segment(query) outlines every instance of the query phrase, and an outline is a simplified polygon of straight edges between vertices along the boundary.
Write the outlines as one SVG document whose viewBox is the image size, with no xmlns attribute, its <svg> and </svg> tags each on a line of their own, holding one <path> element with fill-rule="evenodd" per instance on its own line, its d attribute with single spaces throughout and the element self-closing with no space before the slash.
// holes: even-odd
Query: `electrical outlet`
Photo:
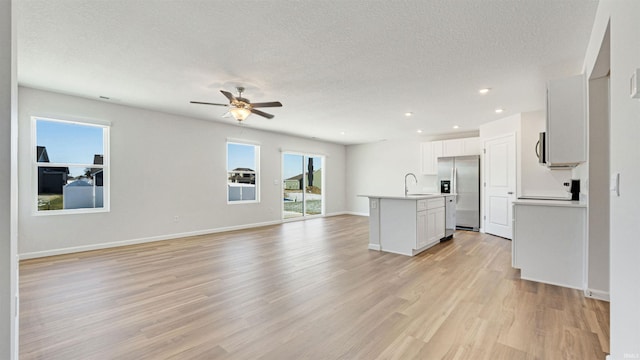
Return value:
<svg viewBox="0 0 640 360">
<path fill-rule="evenodd" d="M 177 216 L 174 216 L 173 221 L 175 222 L 179 222 L 179 216 L 175 215 Z"/>
</svg>

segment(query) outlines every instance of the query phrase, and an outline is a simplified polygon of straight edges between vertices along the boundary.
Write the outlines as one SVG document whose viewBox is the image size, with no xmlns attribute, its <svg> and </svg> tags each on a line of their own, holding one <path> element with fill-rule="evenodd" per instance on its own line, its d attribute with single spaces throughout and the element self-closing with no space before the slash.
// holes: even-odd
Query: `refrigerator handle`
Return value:
<svg viewBox="0 0 640 360">
<path fill-rule="evenodd" d="M 453 175 L 452 178 L 452 192 L 457 194 L 457 169 L 455 166 L 452 170 Z M 458 200 L 458 196 L 456 196 L 456 203 Z"/>
<path fill-rule="evenodd" d="M 450 176 L 449 178 L 451 182 L 450 185 L 450 193 L 455 193 L 455 185 L 454 174 L 455 168 L 453 167 L 451 167 L 450 172 Z"/>
</svg>

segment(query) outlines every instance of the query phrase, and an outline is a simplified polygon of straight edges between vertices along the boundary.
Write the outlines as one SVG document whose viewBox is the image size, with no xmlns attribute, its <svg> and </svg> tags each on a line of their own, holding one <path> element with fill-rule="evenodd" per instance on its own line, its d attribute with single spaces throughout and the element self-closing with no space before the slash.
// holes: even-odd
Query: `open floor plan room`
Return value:
<svg viewBox="0 0 640 360">
<path fill-rule="evenodd" d="M 451 359 L 602 359 L 609 350 L 609 303 L 584 297 L 581 291 L 522 280 L 511 266 L 511 240 L 475 232 L 457 231 L 452 241 L 443 242 L 413 257 L 368 250 L 368 217 L 344 215 L 236 231 L 27 260 L 20 263 L 20 359 L 27 359 Z"/>
</svg>

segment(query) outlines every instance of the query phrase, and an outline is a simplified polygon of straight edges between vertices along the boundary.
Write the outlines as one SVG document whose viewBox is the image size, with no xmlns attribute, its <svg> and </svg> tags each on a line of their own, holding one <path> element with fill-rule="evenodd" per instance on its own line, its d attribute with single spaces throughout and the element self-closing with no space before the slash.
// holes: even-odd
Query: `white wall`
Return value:
<svg viewBox="0 0 640 360">
<path fill-rule="evenodd" d="M 0 359 L 17 359 L 17 319 L 13 315 L 16 311 L 17 280 L 16 257 L 16 239 L 15 214 L 16 202 L 11 193 L 16 184 L 15 163 L 14 159 L 15 151 L 13 140 L 16 128 L 15 105 L 16 96 L 15 37 L 15 26 L 12 22 L 12 7 L 10 1 L 0 1 L 0 56 Z"/>
<path fill-rule="evenodd" d="M 583 187 L 588 195 L 589 206 L 588 211 L 588 262 L 587 287 L 591 294 L 607 299 L 609 292 L 609 249 L 610 245 L 609 236 L 610 229 L 609 224 L 610 203 L 609 180 L 609 110 L 608 106 L 609 94 L 609 84 L 608 77 L 589 80 L 589 132 L 588 173 L 586 177 L 586 181 L 582 180 L 581 191 Z"/>
<path fill-rule="evenodd" d="M 611 67 L 610 86 L 610 171 L 620 173 L 621 185 L 620 197 L 610 196 L 610 291 L 611 311 L 610 315 L 611 359 L 617 360 L 640 357 L 640 269 L 638 265 L 640 254 L 640 244 L 637 227 L 640 216 L 640 170 L 639 162 L 640 144 L 637 137 L 640 132 L 640 100 L 629 98 L 629 80 L 634 70 L 640 67 L 640 27 L 638 23 L 640 11 L 640 0 L 600 0 L 594 26 L 585 59 L 585 71 L 588 76 L 592 73 L 609 20 L 610 21 Z"/>
<path fill-rule="evenodd" d="M 19 215 L 19 252 L 22 257 L 30 257 L 166 238 L 183 235 L 280 222 L 282 194 L 281 175 L 281 149 L 326 155 L 325 174 L 326 214 L 345 212 L 345 146 L 251 129 L 250 125 L 241 126 L 194 119 L 99 101 L 20 87 L 19 119 L 20 123 L 19 174 L 22 183 L 19 193 L 21 207 Z M 43 116 L 66 119 L 89 119 L 110 121 L 112 125 L 110 133 L 111 145 L 110 151 L 111 211 L 107 213 L 64 215 L 34 216 L 34 189 L 31 185 L 32 171 L 30 144 L 30 116 Z M 260 144 L 261 203 L 227 205 L 226 194 L 226 138 L 245 139 Z"/>
<path fill-rule="evenodd" d="M 368 198 L 359 197 L 356 195 L 404 195 L 404 175 L 410 172 L 415 174 L 418 180 L 417 185 L 411 176 L 408 181 L 409 192 L 420 193 L 439 192 L 436 175 L 422 175 L 422 162 L 421 143 L 429 141 L 473 137 L 478 137 L 478 132 L 470 132 L 456 133 L 431 136 L 418 136 L 406 139 L 347 146 L 347 207 L 349 212 L 362 215 L 369 215 Z"/>
<path fill-rule="evenodd" d="M 572 179 L 571 170 L 563 170 L 557 169 L 551 170 L 547 167 L 539 164 L 535 151 L 536 144 L 539 139 L 539 133 L 546 131 L 546 111 L 538 111 L 536 112 L 527 112 L 521 114 L 521 134 L 520 138 L 522 150 L 519 159 L 521 162 L 521 189 L 520 196 L 542 196 L 565 197 L 569 196 L 568 189 L 563 186 L 563 183 Z"/>
<path fill-rule="evenodd" d="M 409 178 L 410 192 L 420 191 L 427 182 L 431 187 L 435 187 L 435 176 L 425 176 L 421 174 L 421 157 L 420 138 L 403 141 L 384 141 L 375 143 L 347 146 L 347 205 L 350 212 L 365 215 L 369 214 L 367 198 L 357 197 L 357 195 L 375 194 L 380 195 L 404 195 L 404 177 L 406 173 L 414 173 L 418 179 L 418 186 L 414 183 L 413 178 Z"/>
<path fill-rule="evenodd" d="M 539 139 L 539 133 L 546 130 L 546 116 L 544 111 L 532 111 L 513 115 L 508 117 L 484 124 L 480 126 L 480 135 L 484 140 L 512 133 L 516 133 L 517 171 L 517 196 L 549 196 L 564 197 L 568 196 L 567 189 L 563 185 L 564 181 L 569 181 L 572 177 L 572 170 L 551 169 L 539 164 L 535 151 L 536 143 Z"/>
<path fill-rule="evenodd" d="M 522 114 L 515 114 L 510 116 L 484 124 L 480 126 L 480 136 L 483 142 L 489 139 L 494 138 L 513 133 L 516 137 L 516 157 L 517 161 L 516 172 L 516 195 L 521 195 L 521 167 L 520 154 L 522 154 L 521 147 L 521 124 Z M 483 190 L 481 187 L 482 199 L 484 199 Z M 481 158 L 484 165 L 484 154 Z"/>
</svg>

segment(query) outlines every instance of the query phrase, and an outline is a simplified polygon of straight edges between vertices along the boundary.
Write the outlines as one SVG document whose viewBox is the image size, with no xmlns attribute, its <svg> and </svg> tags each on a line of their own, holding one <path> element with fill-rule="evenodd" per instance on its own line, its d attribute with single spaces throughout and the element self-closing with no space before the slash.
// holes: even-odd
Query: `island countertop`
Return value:
<svg viewBox="0 0 640 360">
<path fill-rule="evenodd" d="M 456 194 L 444 193 L 429 193 L 425 194 L 408 194 L 407 196 L 399 195 L 356 195 L 359 197 L 378 198 L 382 199 L 405 200 L 412 200 L 429 199 L 441 197 L 446 196 L 454 195 Z"/>
</svg>

